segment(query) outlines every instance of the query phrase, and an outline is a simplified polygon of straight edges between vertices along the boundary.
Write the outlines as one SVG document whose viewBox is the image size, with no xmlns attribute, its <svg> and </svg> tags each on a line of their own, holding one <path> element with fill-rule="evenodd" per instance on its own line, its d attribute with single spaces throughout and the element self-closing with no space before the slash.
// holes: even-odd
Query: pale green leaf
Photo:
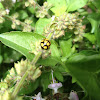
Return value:
<svg viewBox="0 0 100 100">
<path fill-rule="evenodd" d="M 51 51 L 51 55 L 52 57 L 56 57 L 59 58 L 60 56 L 59 49 L 58 51 L 58 46 L 56 42 L 52 40 L 51 43 L 50 49 Z"/>
<path fill-rule="evenodd" d="M 67 4 L 67 12 L 74 11 L 80 8 L 81 8 L 86 5 L 88 0 L 66 0 Z"/>
<path fill-rule="evenodd" d="M 62 14 L 66 11 L 67 7 L 66 4 L 66 0 L 48 0 L 46 1 L 54 6 L 51 8 L 51 10 L 54 14 L 55 13 L 56 16 L 58 16 Z"/>
<path fill-rule="evenodd" d="M 51 21 L 51 19 L 44 18 L 40 18 L 36 23 L 35 29 L 36 33 L 41 34 L 43 34 L 44 29 Z"/>
<path fill-rule="evenodd" d="M 65 58 L 67 58 L 73 53 L 72 44 L 72 39 L 70 39 L 66 41 L 60 41 L 60 46 L 62 55 L 62 59 L 63 61 L 67 59 Z"/>
<path fill-rule="evenodd" d="M 90 22 L 92 27 L 91 32 L 92 33 L 94 33 L 98 27 L 99 22 L 96 20 L 92 18 L 88 18 L 88 19 Z"/>
<path fill-rule="evenodd" d="M 84 33 L 84 37 L 85 37 L 93 44 L 95 44 L 96 40 L 96 38 L 94 34 L 90 33 L 86 33 L 85 35 Z"/>
<path fill-rule="evenodd" d="M 40 35 L 35 33 L 29 32 L 18 32 L 14 31 L 16 32 L 12 31 L 14 32 L 3 33 L 5 34 L 0 34 L 0 41 L 9 47 L 10 47 L 21 53 L 29 59 L 32 60 L 34 56 L 34 54 L 30 53 L 31 51 L 31 44 L 37 41 L 38 41 L 44 37 Z"/>
<path fill-rule="evenodd" d="M 4 8 L 1 2 L 0 3 L 0 9 L 4 9 Z"/>
</svg>

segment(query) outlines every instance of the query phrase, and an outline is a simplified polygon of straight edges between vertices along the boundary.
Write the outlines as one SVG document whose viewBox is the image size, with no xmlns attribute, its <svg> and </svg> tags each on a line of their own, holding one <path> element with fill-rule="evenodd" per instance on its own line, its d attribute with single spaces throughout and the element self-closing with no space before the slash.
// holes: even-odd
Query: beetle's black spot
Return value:
<svg viewBox="0 0 100 100">
<path fill-rule="evenodd" d="M 51 42 L 47 39 L 43 39 L 40 44 L 42 49 L 46 49 L 45 50 L 49 49 L 49 48 L 51 44 Z M 47 48 L 44 48 L 45 45 Z M 49 43 L 49 45 L 46 44 Z M 41 44 L 42 44 L 42 45 L 41 46 Z"/>
</svg>

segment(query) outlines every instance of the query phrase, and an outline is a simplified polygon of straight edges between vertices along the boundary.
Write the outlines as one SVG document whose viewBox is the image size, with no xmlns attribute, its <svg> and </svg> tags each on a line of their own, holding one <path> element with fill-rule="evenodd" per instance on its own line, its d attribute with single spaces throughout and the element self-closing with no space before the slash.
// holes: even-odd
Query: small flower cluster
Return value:
<svg viewBox="0 0 100 100">
<path fill-rule="evenodd" d="M 74 14 L 69 13 L 65 13 L 62 15 L 57 17 L 55 16 L 52 17 L 53 20 L 49 26 L 45 27 L 44 31 L 44 35 L 46 36 L 50 33 L 53 33 L 53 39 L 58 38 L 64 35 L 65 35 L 65 31 L 67 31 L 67 32 L 71 30 L 73 30 L 73 31 L 77 38 L 78 36 L 78 39 L 77 40 L 75 39 L 74 41 L 79 41 L 82 37 L 83 39 L 84 30 L 83 32 L 82 24 L 82 20 L 78 17 L 79 15 L 79 13 L 72 13 Z"/>
<path fill-rule="evenodd" d="M 23 32 L 30 32 L 34 30 L 34 29 L 31 25 L 31 24 L 33 21 L 29 19 L 25 19 L 24 23 L 26 23 L 22 25 L 23 27 Z"/>
<path fill-rule="evenodd" d="M 20 29 L 24 31 L 25 32 L 30 32 L 34 30 L 34 29 L 31 25 L 33 21 L 30 19 L 25 19 L 25 21 L 23 22 L 19 20 L 18 21 L 19 15 L 18 13 L 14 13 L 13 15 L 9 16 L 9 14 L 10 10 L 8 8 L 4 10 L 4 8 L 0 8 L 0 23 L 3 23 L 4 22 L 6 18 L 12 21 L 12 26 L 11 24 L 12 29 L 18 29 L 19 27 L 17 26 L 20 26 Z M 6 15 L 7 15 L 7 16 L 6 17 Z"/>
<path fill-rule="evenodd" d="M 41 18 L 43 18 L 48 15 L 48 10 L 53 6 L 50 4 L 47 3 L 49 2 L 44 2 L 43 6 L 39 6 L 37 11 L 36 12 L 36 17 Z"/>
<path fill-rule="evenodd" d="M 2 5 L 3 3 L 4 8 L 6 8 L 7 9 L 12 7 L 15 0 L 1 0 Z"/>
<path fill-rule="evenodd" d="M 2 94 L 0 92 L 0 100 L 11 100 L 11 96 L 9 92 L 10 91 L 5 90 Z"/>
<path fill-rule="evenodd" d="M 7 14 L 5 10 L 1 9 L 0 10 L 0 23 L 2 23 L 6 20 L 2 17 L 5 16 Z"/>
<path fill-rule="evenodd" d="M 25 79 L 28 80 L 28 81 L 37 79 L 41 74 L 41 70 L 38 68 L 37 68 L 31 64 L 32 63 L 26 60 L 24 61 L 25 60 L 21 60 L 21 62 L 15 63 L 14 66 L 16 68 L 11 68 L 13 69 L 9 70 L 9 75 L 8 73 L 5 79 L 4 78 L 4 82 L 6 82 L 10 87 L 10 85 L 15 83 L 18 82 L 19 82 L 19 81 L 27 70 L 30 72 L 28 72 L 29 74 L 27 78 Z"/>
<path fill-rule="evenodd" d="M 1 95 L 0 96 L 3 95 L 6 90 L 7 88 L 8 90 L 8 86 L 7 83 L 3 82 L 2 81 L 1 79 L 0 86 L 0 93 Z"/>
<path fill-rule="evenodd" d="M 25 2 L 25 6 L 27 7 L 30 6 L 35 6 L 36 4 L 35 0 L 29 0 Z"/>
<path fill-rule="evenodd" d="M 19 16 L 18 13 L 14 13 L 16 14 L 12 15 L 11 19 L 12 21 L 12 25 L 11 25 L 13 29 L 17 28 L 18 25 L 21 25 L 22 26 L 22 30 L 25 32 L 30 32 L 35 29 L 31 26 L 32 20 L 28 19 L 24 19 L 26 20 L 23 22 L 22 22 L 19 20 L 17 20 L 18 16 Z"/>
<path fill-rule="evenodd" d="M 32 63 L 26 60 L 25 61 L 21 60 L 21 62 L 15 63 L 15 68 L 18 75 L 22 77 L 27 70 L 30 72 L 28 72 L 29 74 L 27 78 L 27 80 L 34 80 L 40 76 L 41 74 L 41 70 L 40 69 L 35 67 L 35 66 L 31 64 Z"/>
<path fill-rule="evenodd" d="M 30 46 L 31 48 L 31 49 L 30 53 L 34 53 L 35 55 L 39 54 L 37 53 L 42 51 L 40 44 L 41 40 L 38 41 L 34 42 L 32 42 Z"/>
<path fill-rule="evenodd" d="M 14 13 L 16 14 L 12 15 L 12 24 L 11 26 L 14 30 L 18 24 L 19 25 L 20 25 L 20 21 L 18 20 L 17 19 L 19 15 L 17 14 L 19 13 Z"/>
<path fill-rule="evenodd" d="M 21 80 L 21 77 L 16 76 L 15 69 L 14 68 L 10 68 L 12 69 L 8 71 L 10 73 L 8 74 L 7 75 L 5 79 L 4 78 L 4 83 L 5 81 L 8 85 L 9 86 L 12 84 L 16 83 L 20 78 Z"/>
<path fill-rule="evenodd" d="M 50 50 L 45 51 L 47 50 L 43 50 L 42 53 L 42 58 L 44 59 L 51 55 L 51 50 L 49 49 Z"/>
<path fill-rule="evenodd" d="M 11 87 L 10 89 L 8 85 L 5 81 L 4 83 L 1 79 L 0 86 L 0 100 L 13 100 L 12 94 L 12 90 L 13 90 Z M 21 96 L 20 97 L 16 96 L 18 97 L 14 100 L 23 100 Z"/>
<path fill-rule="evenodd" d="M 16 99 L 13 99 L 13 98 L 12 94 L 8 91 L 7 90 L 1 95 L 0 93 L 0 100 L 23 100 L 23 97 L 21 96 L 17 96 Z"/>
</svg>

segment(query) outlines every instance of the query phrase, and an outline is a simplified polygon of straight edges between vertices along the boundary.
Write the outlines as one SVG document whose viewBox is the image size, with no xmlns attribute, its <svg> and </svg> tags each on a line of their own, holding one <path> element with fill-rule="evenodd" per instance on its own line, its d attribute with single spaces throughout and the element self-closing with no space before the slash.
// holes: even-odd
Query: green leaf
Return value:
<svg viewBox="0 0 100 100">
<path fill-rule="evenodd" d="M 72 39 L 70 39 L 66 41 L 60 41 L 60 47 L 62 52 L 62 56 L 68 58 L 72 53 Z"/>
<path fill-rule="evenodd" d="M 0 29 L 0 33 L 4 33 L 9 31 L 9 29 L 11 29 L 12 22 L 10 20 L 6 19 L 5 20 L 2 26 L 1 27 L 3 28 Z"/>
<path fill-rule="evenodd" d="M 35 10 L 34 6 L 30 6 L 32 7 L 28 7 L 28 10 L 33 14 L 35 14 Z"/>
<path fill-rule="evenodd" d="M 96 7 L 96 8 L 100 10 L 100 0 L 91 0 L 92 2 Z"/>
<path fill-rule="evenodd" d="M 0 49 L 0 64 L 1 64 L 3 60 L 2 53 L 2 49 Z M 0 48 L 2 48 L 2 44 L 0 42 Z"/>
<path fill-rule="evenodd" d="M 98 12 L 94 13 L 94 12 L 90 14 L 88 14 L 87 18 L 91 18 L 97 21 L 97 20 L 100 21 L 100 13 Z"/>
<path fill-rule="evenodd" d="M 88 20 L 90 21 L 92 28 L 91 33 L 95 33 L 95 34 L 97 41 L 97 42 L 99 45 L 100 47 L 100 31 L 99 27 L 100 23 L 100 13 L 93 13 L 89 15 L 88 16 Z"/>
<path fill-rule="evenodd" d="M 19 95 L 23 95 L 31 93 L 37 89 L 39 85 L 39 79 L 38 79 L 33 82 L 31 81 L 27 83 L 23 84 L 23 85 L 20 91 L 19 90 Z"/>
<path fill-rule="evenodd" d="M 19 19 L 24 19 L 28 17 L 28 15 L 26 11 L 22 10 L 21 10 L 17 13 L 19 13 Z"/>
<path fill-rule="evenodd" d="M 67 68 L 62 66 L 64 65 L 58 64 L 53 67 L 51 65 L 52 68 L 62 73 L 66 73 L 65 69 Z"/>
<path fill-rule="evenodd" d="M 41 79 L 41 84 L 43 87 L 43 91 L 45 92 L 48 87 L 48 86 L 50 83 L 50 78 L 49 80 L 50 75 L 50 71 L 48 74 L 48 72 L 44 72 L 43 74 L 42 72 Z"/>
<path fill-rule="evenodd" d="M 96 39 L 95 35 L 90 33 L 86 33 L 85 35 L 84 33 L 84 37 L 88 39 L 93 45 L 94 43 L 95 45 Z"/>
<path fill-rule="evenodd" d="M 61 61 L 58 61 L 60 60 L 54 57 L 49 57 L 45 59 L 39 59 L 37 63 L 37 64 L 47 66 L 54 66 Z M 51 62 L 52 62 L 52 63 L 51 64 Z"/>
<path fill-rule="evenodd" d="M 4 8 L 1 2 L 0 3 L 0 9 L 4 9 Z"/>
<path fill-rule="evenodd" d="M 81 8 L 86 5 L 88 0 L 66 0 L 67 6 L 67 12 L 74 11 L 80 8 Z"/>
<path fill-rule="evenodd" d="M 0 65 L 2 63 L 3 59 L 2 55 L 0 55 Z"/>
<path fill-rule="evenodd" d="M 96 55 L 94 54 L 100 54 L 96 51 L 90 50 L 84 50 L 79 53 L 86 56 Z"/>
<path fill-rule="evenodd" d="M 97 42 L 100 48 L 100 29 L 98 28 L 95 32 L 95 37 L 96 35 Z"/>
<path fill-rule="evenodd" d="M 57 43 L 53 40 L 52 39 L 50 48 L 51 52 L 51 56 L 54 57 L 60 58 L 60 54 L 58 48 L 57 47 Z"/>
<path fill-rule="evenodd" d="M 66 11 L 67 7 L 66 4 L 66 0 L 48 0 L 46 1 L 54 6 L 51 8 L 51 10 L 54 14 L 55 13 L 56 16 L 58 16 L 62 14 Z"/>
<path fill-rule="evenodd" d="M 88 18 L 88 19 L 90 22 L 92 27 L 91 32 L 92 33 L 94 33 L 97 29 L 99 24 L 98 20 L 96 20 L 92 18 Z"/>
<path fill-rule="evenodd" d="M 40 35 L 35 33 L 29 32 L 10 32 L 8 33 L 0 34 L 0 38 L 1 42 L 10 47 L 21 53 L 29 59 L 32 60 L 34 56 L 34 54 L 30 53 L 31 51 L 31 44 L 37 41 L 38 41 L 44 37 Z"/>
<path fill-rule="evenodd" d="M 72 83 L 78 82 L 77 81 L 73 76 L 72 78 Z"/>
<path fill-rule="evenodd" d="M 54 71 L 54 77 L 56 77 L 59 81 L 63 82 L 64 78 L 63 80 L 63 74 L 62 76 L 61 72 L 57 71 Z"/>
<path fill-rule="evenodd" d="M 79 53 L 78 53 L 72 56 L 66 63 L 67 68 L 69 69 L 70 73 L 72 76 L 73 77 L 77 80 L 77 82 L 88 94 L 91 99 L 92 100 L 98 100 L 100 99 L 100 95 L 98 93 L 100 92 L 100 88 L 99 83 L 96 75 L 96 71 L 97 73 L 100 69 L 100 54 L 97 54 L 99 53 L 92 51 L 94 52 L 90 51 L 84 51 Z"/>
<path fill-rule="evenodd" d="M 36 23 L 36 28 L 35 26 L 36 31 L 35 29 L 36 33 L 41 34 L 43 34 L 44 29 L 51 21 L 51 19 L 44 18 L 40 18 Z"/>
</svg>

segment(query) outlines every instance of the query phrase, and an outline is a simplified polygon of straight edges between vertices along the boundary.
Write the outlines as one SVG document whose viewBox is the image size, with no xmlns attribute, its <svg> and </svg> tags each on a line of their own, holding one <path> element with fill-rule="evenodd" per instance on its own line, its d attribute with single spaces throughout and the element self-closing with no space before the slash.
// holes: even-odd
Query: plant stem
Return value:
<svg viewBox="0 0 100 100">
<path fill-rule="evenodd" d="M 49 36 L 48 34 L 47 39 L 49 39 L 50 40 L 53 34 L 54 33 L 49 33 Z"/>
<path fill-rule="evenodd" d="M 13 99 L 16 97 L 21 87 L 25 80 L 28 75 L 28 70 L 27 70 L 21 79 L 17 86 L 16 86 L 12 95 Z M 41 56 L 42 52 L 39 52 L 34 58 L 32 62 L 30 63 L 34 66 L 38 60 Z M 49 39 L 51 39 L 53 33 L 48 33 L 50 34 L 46 37 Z"/>
<path fill-rule="evenodd" d="M 35 1 L 36 6 L 41 10 L 42 10 L 41 6 L 36 2 Z M 47 18 L 51 18 L 52 17 L 48 14 L 47 13 Z"/>
<path fill-rule="evenodd" d="M 12 21 L 13 23 L 13 17 L 6 15 L 2 17 L 8 18 L 7 19 Z M 22 26 L 26 26 L 29 25 L 25 23 L 20 21 L 19 19 L 19 21 Z M 31 29 L 34 30 L 34 26 L 33 28 L 30 24 Z M 17 20 L 16 18 L 15 20 Z"/>
<path fill-rule="evenodd" d="M 13 99 L 15 98 L 19 91 L 24 81 L 28 75 L 28 70 L 27 70 L 21 79 L 17 86 L 16 86 L 12 95 Z"/>
<path fill-rule="evenodd" d="M 17 86 L 16 86 L 14 91 L 12 95 L 13 99 L 15 98 L 19 91 L 23 83 L 28 75 L 28 70 L 27 70 L 21 79 Z M 42 53 L 43 52 L 39 52 L 34 58 L 32 62 L 32 63 L 34 66 L 40 57 Z"/>
<path fill-rule="evenodd" d="M 32 62 L 31 62 L 34 66 L 40 57 L 42 53 L 43 52 L 39 52 L 34 58 Z"/>
</svg>

